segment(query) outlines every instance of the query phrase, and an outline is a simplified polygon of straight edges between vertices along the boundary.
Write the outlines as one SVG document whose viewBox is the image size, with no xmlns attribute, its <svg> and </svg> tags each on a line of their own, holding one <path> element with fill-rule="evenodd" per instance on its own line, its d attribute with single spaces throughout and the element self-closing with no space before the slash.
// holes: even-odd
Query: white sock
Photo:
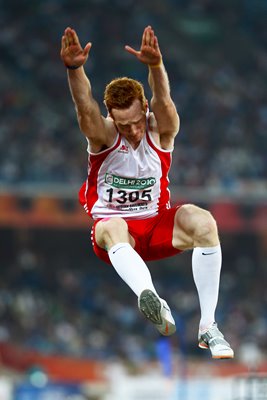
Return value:
<svg viewBox="0 0 267 400">
<path fill-rule="evenodd" d="M 214 247 L 201 247 L 194 248 L 192 256 L 192 265 L 193 275 L 199 298 L 201 313 L 201 317 L 199 329 L 202 331 L 206 330 L 215 320 L 215 312 L 217 304 L 219 291 L 220 274 L 222 261 L 221 245 L 218 245 Z"/>
<path fill-rule="evenodd" d="M 139 296 L 143 290 L 148 289 L 152 290 L 153 292 L 157 294 L 156 290 L 153 284 L 150 272 L 146 264 L 139 255 L 132 247 L 129 243 L 118 243 L 109 249 L 108 253 L 109 257 L 112 264 L 115 269 L 119 275 L 125 282 L 135 293 L 139 298 Z"/>
</svg>

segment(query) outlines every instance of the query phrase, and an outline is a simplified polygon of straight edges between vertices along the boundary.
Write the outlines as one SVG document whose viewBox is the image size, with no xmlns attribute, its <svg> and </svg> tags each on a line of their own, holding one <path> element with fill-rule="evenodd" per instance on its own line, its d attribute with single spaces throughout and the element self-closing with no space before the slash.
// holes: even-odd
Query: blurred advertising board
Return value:
<svg viewBox="0 0 267 400">
<path fill-rule="evenodd" d="M 15 386 L 14 391 L 14 400 L 85 400 L 85 398 L 82 394 L 80 389 L 78 385 L 72 384 L 67 384 L 49 383 L 43 387 L 38 388 L 34 386 L 29 383 L 22 383 Z"/>
</svg>

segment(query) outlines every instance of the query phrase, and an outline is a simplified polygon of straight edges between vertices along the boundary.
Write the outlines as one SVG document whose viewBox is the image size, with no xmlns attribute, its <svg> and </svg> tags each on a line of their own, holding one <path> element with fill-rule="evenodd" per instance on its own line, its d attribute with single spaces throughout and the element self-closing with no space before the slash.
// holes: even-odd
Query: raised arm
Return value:
<svg viewBox="0 0 267 400">
<path fill-rule="evenodd" d="M 167 73 L 163 63 L 162 57 L 157 38 L 151 26 L 147 26 L 143 33 L 140 50 L 138 51 L 129 46 L 125 46 L 125 49 L 130 53 L 136 56 L 138 60 L 146 64 L 149 69 L 148 81 L 152 92 L 151 107 L 156 119 L 159 135 L 166 137 L 166 142 L 175 137 L 179 129 L 179 117 L 174 103 L 171 97 L 169 81 Z"/>
<path fill-rule="evenodd" d="M 91 84 L 85 73 L 83 66 L 87 60 L 92 45 L 89 41 L 83 49 L 75 30 L 67 27 L 62 38 L 61 51 L 61 58 L 67 69 L 69 86 L 72 97 L 74 102 L 80 129 L 89 140 L 91 151 L 96 152 L 102 150 L 105 146 L 108 147 L 113 143 L 116 132 L 112 120 L 104 118 L 101 114 L 99 106 L 92 94 Z"/>
</svg>

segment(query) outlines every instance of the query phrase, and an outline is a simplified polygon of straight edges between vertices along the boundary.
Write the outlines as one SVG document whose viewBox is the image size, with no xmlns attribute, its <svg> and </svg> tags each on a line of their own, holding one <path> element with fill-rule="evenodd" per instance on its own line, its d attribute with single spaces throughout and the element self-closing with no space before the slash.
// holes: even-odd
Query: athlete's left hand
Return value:
<svg viewBox="0 0 267 400">
<path fill-rule="evenodd" d="M 72 67 L 74 66 L 78 68 L 85 64 L 87 60 L 92 44 L 91 42 L 87 43 L 87 44 L 83 49 L 80 43 L 78 36 L 75 30 L 70 27 L 66 28 L 62 37 L 62 42 L 60 55 L 63 62 L 67 67 Z"/>
<path fill-rule="evenodd" d="M 141 46 L 139 51 L 138 51 L 127 45 L 125 46 L 125 50 L 137 57 L 138 60 L 150 66 L 158 66 L 161 62 L 162 57 L 159 46 L 157 37 L 155 35 L 153 30 L 151 26 L 147 26 L 144 30 L 142 38 Z"/>
</svg>

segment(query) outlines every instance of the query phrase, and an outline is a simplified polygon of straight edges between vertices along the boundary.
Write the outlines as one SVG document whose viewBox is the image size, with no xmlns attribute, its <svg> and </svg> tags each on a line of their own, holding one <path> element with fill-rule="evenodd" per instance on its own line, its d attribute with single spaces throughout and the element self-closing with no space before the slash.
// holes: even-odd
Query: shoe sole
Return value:
<svg viewBox="0 0 267 400">
<path fill-rule="evenodd" d="M 212 355 L 212 358 L 215 359 L 233 359 L 234 357 L 234 353 L 230 354 L 232 355 L 221 354 L 223 355 Z M 199 348 L 204 349 L 209 349 L 209 346 L 205 344 L 201 343 L 198 344 Z"/>
<path fill-rule="evenodd" d="M 201 343 L 199 343 L 198 346 L 199 347 L 202 349 L 209 349 L 209 346 L 205 344 Z"/>
<path fill-rule="evenodd" d="M 231 355 L 222 355 L 220 356 L 212 356 L 213 359 L 233 359 L 234 357 L 234 355 L 229 356 Z"/>
<path fill-rule="evenodd" d="M 145 317 L 153 323 L 158 325 L 162 324 L 161 309 L 161 303 L 157 296 L 151 291 L 151 290 L 147 289 L 141 293 L 139 301 L 139 308 Z"/>
</svg>

